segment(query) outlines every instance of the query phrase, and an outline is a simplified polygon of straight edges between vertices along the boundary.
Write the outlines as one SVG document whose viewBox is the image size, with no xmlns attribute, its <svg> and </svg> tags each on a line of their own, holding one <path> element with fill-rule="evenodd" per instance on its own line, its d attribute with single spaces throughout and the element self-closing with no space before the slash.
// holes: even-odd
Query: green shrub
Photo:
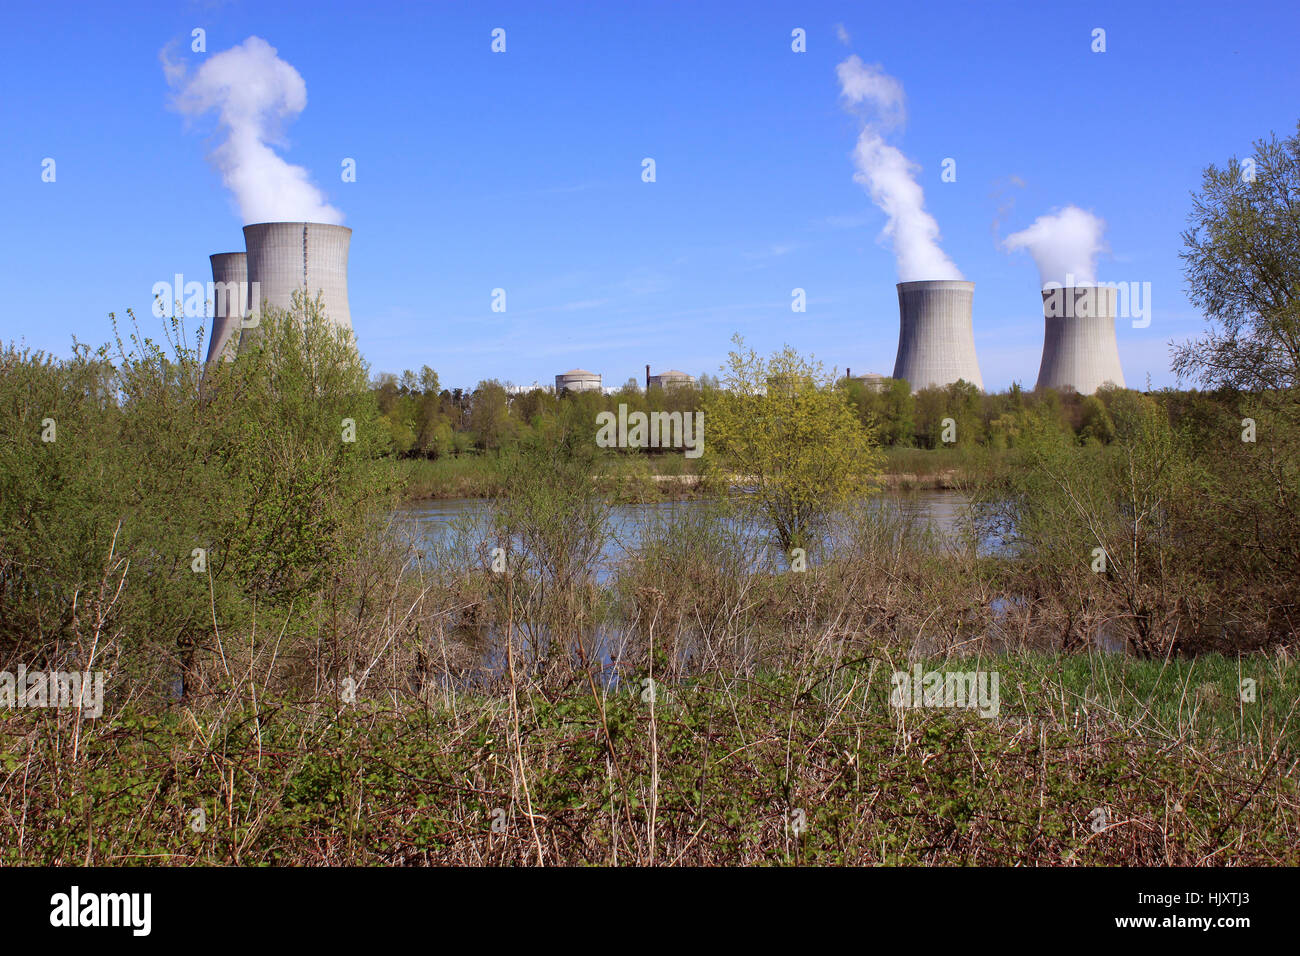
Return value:
<svg viewBox="0 0 1300 956">
<path fill-rule="evenodd" d="M 298 300 L 291 311 L 266 315 L 255 337 L 235 361 L 204 368 L 196 350 L 185 346 L 181 321 L 174 319 L 162 344 L 140 334 L 133 314 L 130 337 L 94 351 L 80 344 L 62 361 L 11 346 L 0 353 L 0 421 L 5 439 L 0 445 L 0 653 L 5 659 L 60 664 L 117 654 L 117 677 L 183 674 L 199 652 L 219 648 L 220 633 L 242 627 L 256 612 L 274 614 L 326 588 L 352 553 L 375 507 L 389 492 L 376 460 L 383 441 L 365 367 L 349 337 L 330 324 L 318 304 Z"/>
</svg>

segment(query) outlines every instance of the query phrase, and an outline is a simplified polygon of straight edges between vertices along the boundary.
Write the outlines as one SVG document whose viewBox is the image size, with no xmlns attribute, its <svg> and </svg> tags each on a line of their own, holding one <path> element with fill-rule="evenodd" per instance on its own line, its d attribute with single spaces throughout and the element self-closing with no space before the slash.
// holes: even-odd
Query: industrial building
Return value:
<svg viewBox="0 0 1300 956">
<path fill-rule="evenodd" d="M 232 360 L 239 345 L 242 319 L 247 314 L 249 290 L 246 254 L 241 252 L 214 254 L 210 256 L 213 279 L 214 301 L 210 340 L 206 361 L 210 363 L 219 359 Z"/>
<path fill-rule="evenodd" d="M 846 368 L 845 373 L 845 378 L 850 381 L 858 382 L 865 386 L 867 390 L 875 392 L 883 392 L 885 388 L 886 377 L 878 373 L 867 373 L 863 375 L 854 376 L 850 368 Z"/>
<path fill-rule="evenodd" d="M 567 392 L 602 391 L 602 379 L 600 374 L 581 369 L 572 369 L 555 376 L 555 390 L 557 395 Z"/>
<path fill-rule="evenodd" d="M 1045 331 L 1037 388 L 1072 389 L 1081 394 L 1092 394 L 1106 382 L 1124 388 L 1125 382 L 1119 356 L 1115 330 L 1117 289 L 1103 286 L 1052 287 L 1042 290 Z"/>
<path fill-rule="evenodd" d="M 907 380 L 913 392 L 932 386 L 944 386 L 963 379 L 982 389 L 983 385 L 975 350 L 972 321 L 973 282 L 953 280 L 927 280 L 897 283 L 900 317 L 900 336 L 893 378 Z"/>
<path fill-rule="evenodd" d="M 648 376 L 648 388 L 657 387 L 663 388 L 678 387 L 694 387 L 698 384 L 695 377 L 677 370 L 671 370 L 658 374 Z"/>
</svg>

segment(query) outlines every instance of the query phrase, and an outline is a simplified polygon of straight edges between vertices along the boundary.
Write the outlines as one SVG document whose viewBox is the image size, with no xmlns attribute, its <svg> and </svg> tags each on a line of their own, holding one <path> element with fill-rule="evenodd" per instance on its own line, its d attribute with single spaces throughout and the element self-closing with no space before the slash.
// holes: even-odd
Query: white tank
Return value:
<svg viewBox="0 0 1300 956">
<path fill-rule="evenodd" d="M 581 369 L 572 369 L 555 376 L 555 388 L 557 395 L 565 391 L 579 392 L 584 391 L 602 391 L 602 380 L 600 374 Z"/>
</svg>

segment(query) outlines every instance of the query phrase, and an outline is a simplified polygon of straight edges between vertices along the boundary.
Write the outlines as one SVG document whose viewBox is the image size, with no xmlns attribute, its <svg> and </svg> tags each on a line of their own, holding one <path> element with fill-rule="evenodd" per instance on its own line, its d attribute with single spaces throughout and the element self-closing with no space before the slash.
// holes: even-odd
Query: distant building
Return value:
<svg viewBox="0 0 1300 956">
<path fill-rule="evenodd" d="M 846 378 L 851 381 L 859 382 L 869 390 L 875 392 L 882 392 L 885 390 L 886 376 L 878 373 L 868 373 L 856 376 L 853 376 L 850 369 L 846 369 Z"/>
<path fill-rule="evenodd" d="M 555 376 L 555 390 L 557 395 L 567 391 L 577 392 L 592 391 L 602 392 L 602 379 L 600 374 L 581 369 L 573 369 Z"/>
<path fill-rule="evenodd" d="M 663 388 L 676 387 L 696 387 L 698 383 L 695 377 L 677 370 L 670 370 L 656 375 L 650 375 L 648 383 L 650 387 L 659 387 Z"/>
</svg>

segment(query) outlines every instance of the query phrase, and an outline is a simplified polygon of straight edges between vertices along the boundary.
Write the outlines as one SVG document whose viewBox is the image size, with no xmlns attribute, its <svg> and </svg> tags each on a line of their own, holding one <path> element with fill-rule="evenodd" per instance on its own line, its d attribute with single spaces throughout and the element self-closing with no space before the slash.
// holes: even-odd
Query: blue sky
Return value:
<svg viewBox="0 0 1300 956">
<path fill-rule="evenodd" d="M 975 285 L 974 332 L 986 388 L 1034 383 L 1043 338 L 1037 273 L 1028 254 L 1002 252 L 997 239 L 1070 202 L 1108 222 L 1100 280 L 1150 282 L 1153 308 L 1149 328 L 1118 327 L 1121 358 L 1130 386 L 1173 384 L 1166 347 L 1203 327 L 1184 295 L 1179 236 L 1204 165 L 1246 155 L 1254 138 L 1293 133 L 1300 110 L 1299 6 L 1289 3 L 616 3 L 127 3 L 11 6 L 0 46 L 0 204 L 7 229 L 0 275 L 8 296 L 0 337 L 66 355 L 73 336 L 96 344 L 109 338 L 107 312 L 134 308 L 152 332 L 152 285 L 177 273 L 207 282 L 209 253 L 242 249 L 241 216 L 206 157 L 216 142 L 212 123 L 188 121 L 172 109 L 158 53 L 170 42 L 193 68 L 190 30 L 206 28 L 208 56 L 259 35 L 306 79 L 308 107 L 286 130 L 281 156 L 306 168 L 352 229 L 350 304 L 360 348 L 376 372 L 432 365 L 450 387 L 492 378 L 526 385 L 577 365 L 603 373 L 607 385 L 666 368 L 715 373 L 737 332 L 765 353 L 788 343 L 840 370 L 891 372 L 898 336 L 894 255 L 878 238 L 885 218 L 852 177 L 857 121 L 841 108 L 835 65 L 853 53 L 899 79 L 907 95 L 907 126 L 891 139 L 920 166 L 927 207 L 941 226 L 944 250 Z M 807 30 L 807 53 L 791 52 L 791 29 Z M 792 288 L 807 290 L 807 312 L 790 311 Z M 506 29 L 507 53 L 490 52 L 494 27 Z M 341 182 L 342 158 L 357 160 L 357 182 Z M 492 289 L 507 290 L 507 312 L 491 312 Z M 657 182 L 641 182 L 642 158 L 655 158 Z M 57 182 L 41 182 L 43 158 L 57 160 Z M 957 182 L 941 182 L 941 162 L 957 159 Z M 1090 52 L 1095 27 L 1106 29 L 1106 53 Z"/>
</svg>

